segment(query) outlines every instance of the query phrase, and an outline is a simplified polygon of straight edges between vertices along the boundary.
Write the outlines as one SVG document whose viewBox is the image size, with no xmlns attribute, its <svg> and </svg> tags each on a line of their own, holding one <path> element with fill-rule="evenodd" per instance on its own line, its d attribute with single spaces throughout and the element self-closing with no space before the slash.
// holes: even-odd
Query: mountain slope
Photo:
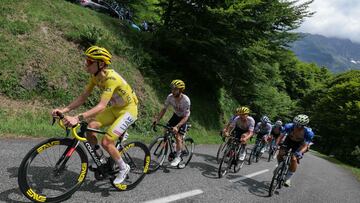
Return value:
<svg viewBox="0 0 360 203">
<path fill-rule="evenodd" d="M 302 38 L 295 42 L 291 46 L 291 50 L 295 52 L 299 59 L 306 62 L 311 62 L 315 63 L 320 66 L 326 66 L 330 70 L 335 73 L 343 72 L 348 70 L 355 69 L 360 69 L 360 44 L 355 43 L 349 40 L 344 39 L 332 38 L 325 37 L 321 35 L 317 35 L 301 33 Z"/>
</svg>

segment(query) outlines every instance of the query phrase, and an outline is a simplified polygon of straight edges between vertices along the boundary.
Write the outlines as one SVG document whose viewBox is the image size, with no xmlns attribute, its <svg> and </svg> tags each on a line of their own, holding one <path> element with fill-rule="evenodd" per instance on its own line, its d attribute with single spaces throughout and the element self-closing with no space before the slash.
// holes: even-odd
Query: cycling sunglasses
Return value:
<svg viewBox="0 0 360 203">
<path fill-rule="evenodd" d="M 93 60 L 89 58 L 87 58 L 86 61 L 86 65 L 89 66 L 96 62 L 96 60 Z"/>
</svg>

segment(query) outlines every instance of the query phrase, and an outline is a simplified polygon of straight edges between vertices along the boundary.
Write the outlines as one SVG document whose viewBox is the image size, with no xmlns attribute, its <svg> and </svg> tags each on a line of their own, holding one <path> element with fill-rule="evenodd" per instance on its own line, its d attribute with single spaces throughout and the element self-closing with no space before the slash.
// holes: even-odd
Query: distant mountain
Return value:
<svg viewBox="0 0 360 203">
<path fill-rule="evenodd" d="M 307 62 L 311 62 L 315 63 L 320 66 L 325 66 L 334 73 L 338 73 L 353 69 L 360 69 L 360 43 L 355 43 L 347 39 L 330 38 L 320 35 L 316 35 L 304 33 L 301 33 L 302 38 L 295 42 L 291 46 L 291 50 L 294 51 L 298 58 L 303 61 Z"/>
</svg>

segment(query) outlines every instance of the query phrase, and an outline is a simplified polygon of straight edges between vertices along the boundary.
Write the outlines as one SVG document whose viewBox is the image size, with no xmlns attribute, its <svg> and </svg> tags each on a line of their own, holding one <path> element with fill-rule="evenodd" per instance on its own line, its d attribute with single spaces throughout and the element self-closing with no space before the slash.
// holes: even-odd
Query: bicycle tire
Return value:
<svg viewBox="0 0 360 203">
<path fill-rule="evenodd" d="M 256 147 L 258 146 L 254 146 L 254 147 L 251 151 L 250 155 L 249 156 L 248 163 L 250 166 L 252 162 L 255 161 L 255 157 Z"/>
<path fill-rule="evenodd" d="M 223 143 L 221 143 L 217 151 L 216 160 L 217 163 L 219 164 L 221 160 L 219 156 L 220 156 L 221 152 L 223 152 L 225 148 L 226 144 L 224 141 Z"/>
<path fill-rule="evenodd" d="M 141 142 L 133 141 L 135 142 L 130 142 L 123 146 L 119 151 L 121 156 L 126 164 L 130 165 L 130 170 L 126 179 L 122 183 L 114 185 L 112 178 L 111 183 L 117 190 L 121 191 L 130 190 L 136 187 L 143 179 L 148 172 L 149 171 L 149 167 L 151 160 L 150 152 L 147 146 Z M 118 172 L 118 167 L 114 170 Z M 136 152 L 139 151 L 139 153 Z"/>
<path fill-rule="evenodd" d="M 271 197 L 274 193 L 276 189 L 276 188 L 280 188 L 279 186 L 281 182 L 280 177 L 281 179 L 282 170 L 281 170 L 283 163 L 282 161 L 274 171 L 273 177 L 272 178 L 269 189 L 269 197 Z"/>
<path fill-rule="evenodd" d="M 223 157 L 219 165 L 218 172 L 218 177 L 221 178 L 227 174 L 227 173 L 231 168 L 232 163 L 233 159 L 234 158 L 230 156 L 230 154 L 232 149 L 229 149 L 225 150 Z"/>
<path fill-rule="evenodd" d="M 268 156 L 269 154 L 268 158 L 268 162 L 270 162 L 272 160 L 273 156 L 274 150 L 270 148 L 269 151 Z"/>
<path fill-rule="evenodd" d="M 51 138 L 39 143 L 30 150 L 23 159 L 20 165 L 18 175 L 18 183 L 21 191 L 29 200 L 36 202 L 59 202 L 68 199 L 82 184 L 86 177 L 88 169 L 88 158 L 83 148 L 79 145 L 74 149 L 70 149 L 74 141 L 73 139 L 65 138 Z M 54 170 L 53 162 L 57 163 L 63 156 L 63 155 L 72 153 L 66 163 L 66 167 L 61 170 Z M 59 181 L 65 181 L 74 182 L 73 185 L 54 183 L 59 180 Z M 37 166 L 41 161 L 45 161 L 46 158 L 47 160 L 45 165 L 41 167 Z M 79 162 L 74 166 L 70 164 L 74 162 Z M 31 181 L 40 181 L 35 184 Z M 73 169 L 70 174 L 67 172 Z M 50 184 L 48 188 L 46 184 Z M 58 154 L 55 154 L 57 150 Z M 53 158 L 55 160 L 49 160 Z"/>
<path fill-rule="evenodd" d="M 158 170 L 163 164 L 166 159 L 169 147 L 168 146 L 168 142 L 164 141 L 164 137 L 160 136 L 162 137 L 156 137 L 149 146 L 150 156 L 151 156 L 151 160 L 149 168 L 149 173 L 152 173 Z"/>
<path fill-rule="evenodd" d="M 181 157 L 182 161 L 178 166 L 178 168 L 184 168 L 188 165 L 192 158 L 193 154 L 193 153 L 195 146 L 193 139 L 189 137 L 186 137 L 183 143 L 184 144 L 183 147 L 184 148 L 181 153 Z"/>
</svg>

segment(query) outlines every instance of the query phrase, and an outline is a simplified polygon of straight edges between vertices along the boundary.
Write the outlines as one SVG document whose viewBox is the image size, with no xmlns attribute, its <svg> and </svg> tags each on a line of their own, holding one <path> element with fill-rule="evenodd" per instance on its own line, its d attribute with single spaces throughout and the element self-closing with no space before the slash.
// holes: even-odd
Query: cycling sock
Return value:
<svg viewBox="0 0 360 203">
<path fill-rule="evenodd" d="M 126 164 L 123 160 L 122 158 L 121 158 L 117 160 L 118 165 L 120 169 L 121 170 L 125 169 L 126 165 Z"/>
</svg>

